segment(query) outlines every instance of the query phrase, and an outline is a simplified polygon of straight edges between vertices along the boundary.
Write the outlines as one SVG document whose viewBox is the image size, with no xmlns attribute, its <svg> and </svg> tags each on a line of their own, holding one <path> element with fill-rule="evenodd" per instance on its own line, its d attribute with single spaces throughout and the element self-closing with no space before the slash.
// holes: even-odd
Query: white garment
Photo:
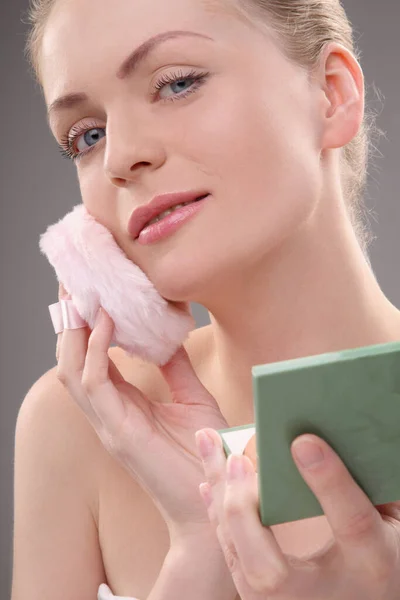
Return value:
<svg viewBox="0 0 400 600">
<path fill-rule="evenodd" d="M 137 598 L 129 597 L 124 596 L 124 597 L 114 595 L 108 585 L 104 584 L 101 584 L 98 591 L 98 595 L 97 600 L 138 600 Z"/>
</svg>

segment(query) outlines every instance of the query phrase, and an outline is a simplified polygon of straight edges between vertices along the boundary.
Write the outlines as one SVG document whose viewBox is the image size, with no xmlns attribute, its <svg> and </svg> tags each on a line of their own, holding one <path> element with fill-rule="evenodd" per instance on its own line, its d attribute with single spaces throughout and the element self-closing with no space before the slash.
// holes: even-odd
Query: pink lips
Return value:
<svg viewBox="0 0 400 600">
<path fill-rule="evenodd" d="M 182 203 L 191 202 L 201 197 L 208 195 L 208 191 L 199 189 L 180 193 L 170 193 L 157 196 L 148 204 L 141 206 L 134 210 L 130 217 L 128 224 L 128 232 L 133 239 L 137 239 L 143 228 L 153 219 L 166 210 Z"/>
<path fill-rule="evenodd" d="M 149 245 L 167 237 L 173 233 L 185 223 L 197 214 L 207 202 L 209 196 L 202 199 L 197 200 L 185 206 L 176 209 L 171 213 L 162 218 L 161 220 L 145 227 L 140 233 L 137 242 L 141 245 Z"/>
</svg>

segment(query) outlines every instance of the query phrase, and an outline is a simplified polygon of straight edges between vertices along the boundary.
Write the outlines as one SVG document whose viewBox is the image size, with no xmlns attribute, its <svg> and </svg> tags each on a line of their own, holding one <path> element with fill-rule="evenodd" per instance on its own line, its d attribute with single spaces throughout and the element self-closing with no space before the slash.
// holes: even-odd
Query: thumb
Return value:
<svg viewBox="0 0 400 600">
<path fill-rule="evenodd" d="M 199 379 L 193 367 L 186 349 L 182 345 L 170 360 L 164 366 L 160 366 L 159 368 L 169 387 L 172 394 L 173 401 L 177 403 L 188 404 L 192 405 L 195 404 L 209 405 L 219 409 L 218 404 Z"/>
<path fill-rule="evenodd" d="M 350 557 L 360 557 L 361 551 L 364 556 L 368 556 L 369 564 L 380 564 L 381 559 L 387 557 L 388 539 L 387 530 L 383 527 L 382 518 L 363 490 L 353 478 L 341 459 L 335 451 L 322 439 L 313 434 L 305 434 L 296 439 L 291 446 L 292 455 L 302 476 L 318 500 L 330 525 L 336 541 L 345 553 Z"/>
</svg>

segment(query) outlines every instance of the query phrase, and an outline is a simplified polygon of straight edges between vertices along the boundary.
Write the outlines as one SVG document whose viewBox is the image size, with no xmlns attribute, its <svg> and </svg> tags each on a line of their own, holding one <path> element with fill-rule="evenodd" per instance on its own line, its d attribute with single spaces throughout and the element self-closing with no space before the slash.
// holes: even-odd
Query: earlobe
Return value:
<svg viewBox="0 0 400 600">
<path fill-rule="evenodd" d="M 357 134 L 364 118 L 364 78 L 360 65 L 353 55 L 345 48 L 339 44 L 335 43 L 326 48 L 320 64 L 322 80 L 324 84 L 324 90 L 326 102 L 325 123 L 324 131 L 323 148 L 337 148 L 342 147 L 349 143 Z"/>
</svg>

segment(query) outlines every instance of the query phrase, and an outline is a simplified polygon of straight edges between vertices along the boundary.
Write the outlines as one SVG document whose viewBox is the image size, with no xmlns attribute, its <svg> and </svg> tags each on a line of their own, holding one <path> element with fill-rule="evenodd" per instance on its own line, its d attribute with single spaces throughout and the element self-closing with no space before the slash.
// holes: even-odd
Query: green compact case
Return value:
<svg viewBox="0 0 400 600">
<path fill-rule="evenodd" d="M 252 375 L 255 423 L 229 429 L 219 430 L 227 457 L 231 453 L 242 454 L 250 438 L 256 433 L 260 512 L 261 522 L 266 526 L 318 516 L 324 514 L 318 501 L 301 476 L 291 455 L 290 448 L 292 441 L 301 434 L 313 433 L 325 440 L 340 457 L 356 482 L 364 491 L 374 505 L 400 500 L 400 342 L 387 343 L 251 367 Z"/>
</svg>

